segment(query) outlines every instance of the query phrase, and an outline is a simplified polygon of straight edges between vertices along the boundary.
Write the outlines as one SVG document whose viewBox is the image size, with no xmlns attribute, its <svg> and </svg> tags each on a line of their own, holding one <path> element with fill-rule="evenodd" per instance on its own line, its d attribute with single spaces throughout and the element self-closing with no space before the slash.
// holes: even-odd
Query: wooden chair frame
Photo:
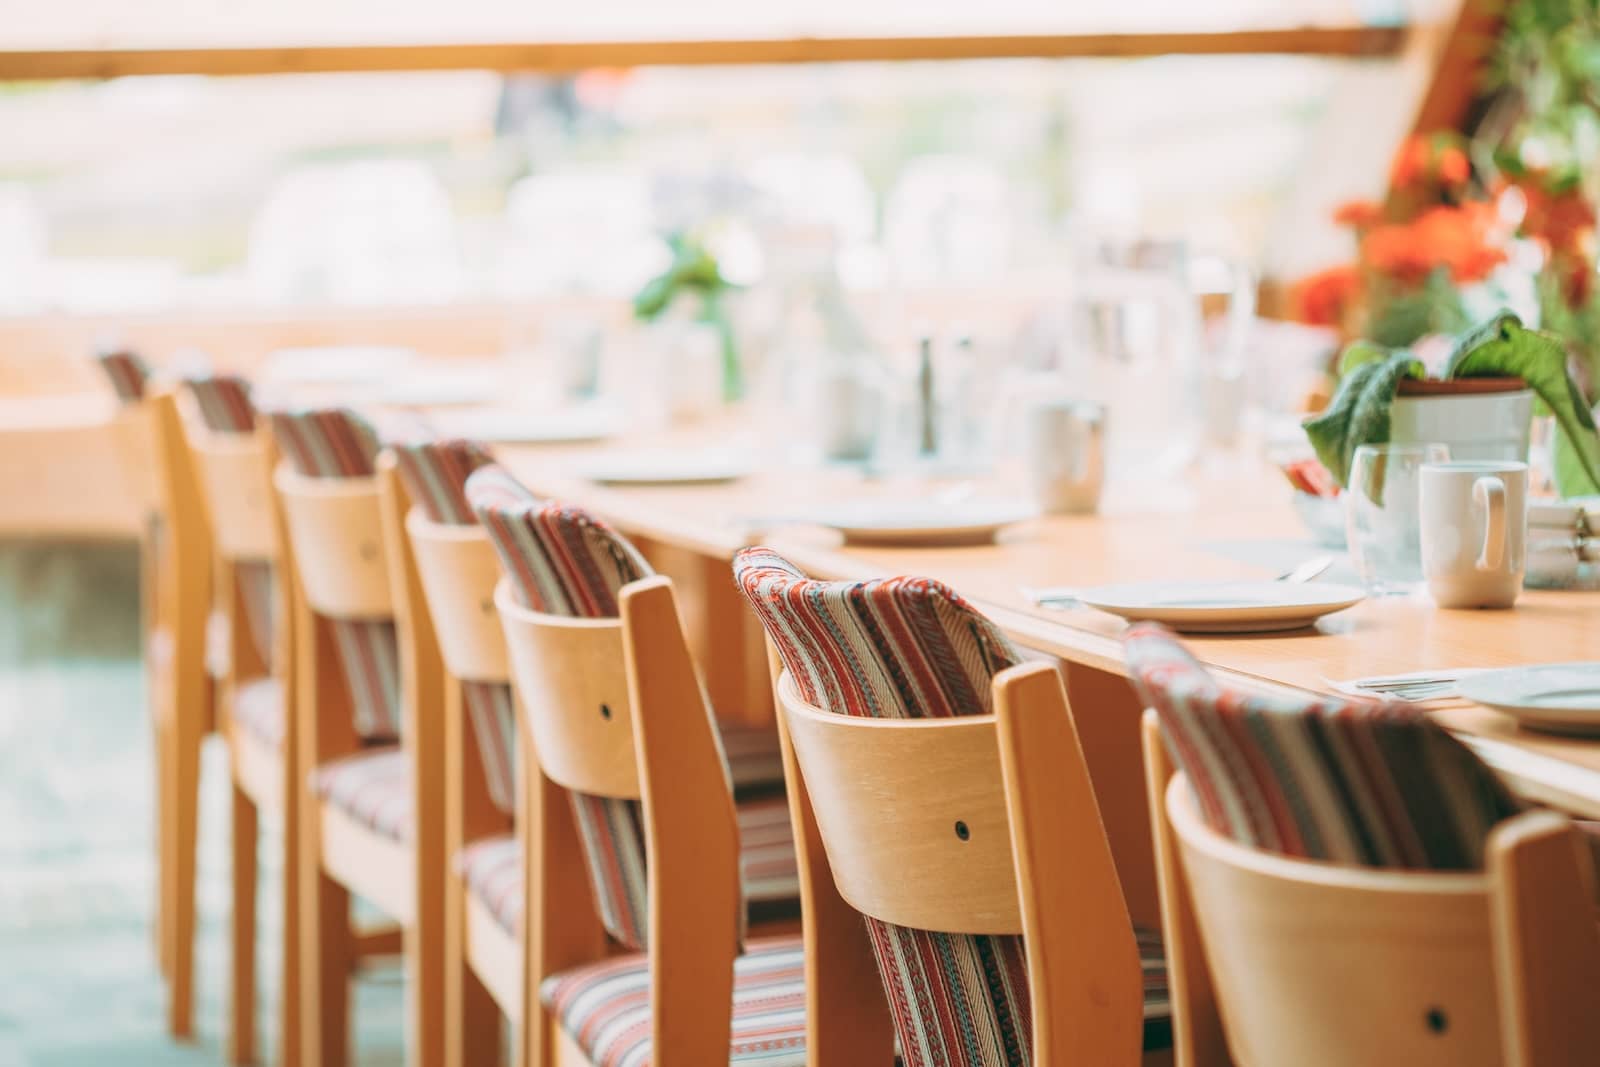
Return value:
<svg viewBox="0 0 1600 1067">
<path fill-rule="evenodd" d="M 739 952 L 739 836 L 734 804 L 715 726 L 680 621 L 670 579 L 655 575 L 623 587 L 618 619 L 569 618 L 536 613 L 518 605 L 503 578 L 495 594 L 533 755 L 529 768 L 529 1002 L 534 1005 L 540 981 L 553 973 L 605 958 L 607 940 L 592 901 L 565 790 L 642 800 L 649 858 L 649 963 L 656 1067 L 695 1067 L 727 1061 L 730 1036 L 734 960 Z M 589 1065 L 589 1060 L 542 1007 L 530 1011 L 526 1030 L 529 1067 Z"/>
<path fill-rule="evenodd" d="M 1031 661 L 994 677 L 995 715 L 937 719 L 874 719 L 831 713 L 804 703 L 774 652 L 770 655 L 792 817 L 799 847 L 807 975 L 808 1051 L 814 1063 L 878 1066 L 894 1062 L 892 1021 L 860 915 L 946 932 L 1023 934 L 1027 945 L 1035 1065 L 1140 1063 L 1142 1055 L 1143 989 L 1137 944 L 1059 672 L 1053 664 Z M 912 899 L 911 887 L 930 891 Z"/>
<path fill-rule="evenodd" d="M 150 709 L 154 726 L 159 900 L 156 927 L 160 963 L 168 981 L 167 1028 L 176 1039 L 193 1037 L 194 943 L 196 932 L 196 862 L 201 744 L 215 726 L 213 681 L 207 662 L 207 640 L 211 601 L 211 534 L 185 438 L 177 395 L 160 391 L 123 409 L 118 419 L 124 462 L 160 532 L 155 536 L 148 524 L 141 546 L 141 582 Z M 159 662 L 150 662 L 152 637 L 165 649 Z M 141 456 L 149 465 L 140 469 Z"/>
<path fill-rule="evenodd" d="M 451 858 L 445 884 L 446 907 L 444 1030 L 446 1067 L 466 1067 L 498 1060 L 500 1012 L 519 1027 L 531 1010 L 526 1002 L 527 937 L 509 934 L 478 897 L 469 891 L 453 860 L 468 843 L 514 829 L 524 846 L 525 776 L 519 767 L 516 787 L 518 816 L 510 820 L 492 802 L 480 749 L 469 735 L 463 696 L 464 681 L 510 684 L 510 667 L 493 595 L 500 565 L 483 527 L 432 522 L 415 506 L 405 518 L 406 543 L 414 562 L 426 603 L 411 608 L 430 615 L 444 669 L 445 854 Z M 514 1045 L 514 1060 L 523 1060 L 522 1041 Z"/>
<path fill-rule="evenodd" d="M 1505 821 L 1491 832 L 1483 872 L 1394 871 L 1299 860 L 1263 852 L 1229 841 L 1202 823 L 1188 787 L 1169 760 L 1154 712 L 1146 712 L 1143 733 L 1175 1015 L 1174 1036 L 1180 1062 L 1203 1067 L 1281 1063 L 1283 1050 L 1295 1049 L 1295 1062 L 1320 1067 L 1371 1063 L 1569 1065 L 1592 1062 L 1600 1037 L 1594 990 L 1600 989 L 1600 931 L 1595 927 L 1592 856 L 1568 819 L 1550 811 L 1532 811 Z M 1346 1015 L 1315 1018 L 1292 1007 L 1315 992 L 1319 1001 L 1345 1007 Z M 1206 901 L 1226 901 L 1227 907 L 1206 908 Z"/>
<path fill-rule="evenodd" d="M 349 1061 L 349 975 L 363 951 L 390 946 L 388 937 L 357 935 L 350 928 L 349 901 L 352 891 L 371 901 L 401 926 L 409 994 L 406 1043 L 411 1064 L 431 1067 L 443 1063 L 443 945 L 445 869 L 443 804 L 442 677 L 429 619 L 406 609 L 422 598 L 400 531 L 408 502 L 390 456 L 384 456 L 374 477 L 321 479 L 299 475 L 281 463 L 273 476 L 294 561 L 295 708 L 302 808 L 300 838 L 302 1053 L 306 1067 L 339 1067 Z M 416 798 L 413 840 L 402 844 L 372 831 L 311 791 L 310 776 L 317 767 L 363 749 L 353 725 L 349 694 L 338 665 L 330 619 L 338 617 L 391 617 L 400 632 L 402 747 L 410 760 Z"/>
<path fill-rule="evenodd" d="M 230 1063 L 245 1064 L 257 1060 L 255 1028 L 257 856 L 261 810 L 276 812 L 282 826 L 283 917 L 279 1011 L 278 1060 L 285 1067 L 297 1067 L 300 1060 L 298 772 L 295 760 L 297 725 L 290 703 L 293 695 L 289 560 L 283 547 L 285 539 L 270 476 L 276 457 L 270 434 L 263 427 L 251 433 L 215 434 L 190 419 L 187 426 L 189 446 L 213 535 L 215 605 L 229 623 L 228 672 L 218 692 L 218 704 L 230 713 L 217 717 L 230 752 L 232 853 L 231 974 L 227 1051 Z M 280 682 L 285 732 L 281 747 L 270 746 L 241 725 L 232 711 L 240 687 L 275 673 Z M 276 611 L 273 621 L 276 665 L 264 661 L 247 628 L 245 593 L 237 573 L 241 563 L 272 563 Z"/>
</svg>

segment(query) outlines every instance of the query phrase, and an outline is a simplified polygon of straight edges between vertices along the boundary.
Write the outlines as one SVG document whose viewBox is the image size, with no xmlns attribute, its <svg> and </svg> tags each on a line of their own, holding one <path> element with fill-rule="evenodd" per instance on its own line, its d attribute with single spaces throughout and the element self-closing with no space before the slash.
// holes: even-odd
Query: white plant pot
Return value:
<svg viewBox="0 0 1600 1067">
<path fill-rule="evenodd" d="M 1528 460 L 1534 395 L 1531 390 L 1523 389 L 1514 392 L 1403 396 L 1397 397 L 1391 410 L 1390 440 L 1395 443 L 1441 443 L 1449 446 L 1451 458 L 1458 460 Z"/>
</svg>

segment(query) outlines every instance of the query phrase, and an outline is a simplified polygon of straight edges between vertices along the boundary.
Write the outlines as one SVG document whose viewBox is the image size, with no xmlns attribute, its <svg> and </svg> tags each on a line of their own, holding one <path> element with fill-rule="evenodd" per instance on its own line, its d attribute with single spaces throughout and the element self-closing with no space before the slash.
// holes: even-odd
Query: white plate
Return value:
<svg viewBox="0 0 1600 1067">
<path fill-rule="evenodd" d="M 613 409 L 596 406 L 555 411 L 521 411 L 489 408 L 448 410 L 429 415 L 428 422 L 439 436 L 468 438 L 486 442 L 531 444 L 552 443 L 574 443 L 600 440 L 616 435 L 621 428 L 620 419 Z"/>
<path fill-rule="evenodd" d="M 436 370 L 409 374 L 377 387 L 370 399 L 375 403 L 397 407 L 437 407 L 493 404 L 502 389 L 498 376 L 490 372 Z"/>
<path fill-rule="evenodd" d="M 1526 727 L 1551 732 L 1593 735 L 1600 734 L 1600 662 L 1590 661 L 1484 671 L 1463 679 L 1459 687 L 1461 696 L 1511 716 Z"/>
<path fill-rule="evenodd" d="M 1107 585 L 1080 590 L 1079 599 L 1083 604 L 1134 621 L 1156 621 L 1190 633 L 1236 633 L 1281 631 L 1308 627 L 1320 617 L 1349 607 L 1363 600 L 1366 594 L 1359 587 L 1325 582 L 1298 583 L 1269 581 L 1209 582 L 1173 581 Z"/>
<path fill-rule="evenodd" d="M 1002 528 L 1036 517 L 1037 511 L 1014 501 L 970 499 L 955 503 L 943 503 L 936 498 L 926 500 L 894 501 L 865 501 L 837 506 L 807 515 L 806 521 L 840 531 L 848 544 L 865 545 L 934 546 L 966 546 L 991 543 Z"/>
<path fill-rule="evenodd" d="M 597 457 L 581 469 L 581 475 L 597 483 L 619 485 L 683 485 L 725 483 L 737 480 L 750 474 L 753 468 L 749 460 L 723 451 L 703 452 L 616 452 Z"/>
<path fill-rule="evenodd" d="M 262 373 L 264 379 L 275 383 L 313 385 L 362 385 L 379 383 L 394 376 L 416 358 L 416 353 L 407 347 L 353 346 L 290 347 L 276 350 L 265 361 Z"/>
</svg>

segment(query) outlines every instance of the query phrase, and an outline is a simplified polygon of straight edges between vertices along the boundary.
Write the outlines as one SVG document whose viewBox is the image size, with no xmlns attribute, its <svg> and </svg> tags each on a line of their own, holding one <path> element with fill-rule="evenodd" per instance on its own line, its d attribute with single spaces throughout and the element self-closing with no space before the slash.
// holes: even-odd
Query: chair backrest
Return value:
<svg viewBox="0 0 1600 1067">
<path fill-rule="evenodd" d="M 810 838 L 802 819 L 813 814 L 833 883 L 843 901 L 864 915 L 905 1063 L 972 1065 L 1116 1061 L 1139 1054 L 1144 995 L 1137 946 L 1058 673 L 1048 664 L 1029 664 L 996 627 L 942 584 L 918 577 L 852 582 L 815 582 L 766 549 L 749 549 L 735 558 L 736 579 L 766 628 L 784 669 L 775 689 L 806 801 L 796 805 L 797 841 Z M 812 878 L 802 885 L 813 897 L 822 890 Z M 825 990 L 830 976 L 817 973 L 813 986 Z M 806 916 L 830 913 L 812 904 Z"/>
<path fill-rule="evenodd" d="M 280 462 L 273 481 L 281 499 L 305 598 L 315 612 L 331 619 L 375 620 L 392 618 L 394 611 L 383 536 L 379 486 L 375 475 L 338 478 L 308 477 Z"/>
<path fill-rule="evenodd" d="M 235 562 L 275 560 L 279 554 L 273 505 L 270 447 L 266 436 L 259 430 L 228 433 L 190 426 L 189 438 L 212 525 L 217 551 L 224 557 Z"/>
<path fill-rule="evenodd" d="M 1600 935 L 1594 923 L 1592 854 L 1567 820 L 1550 812 L 1523 811 L 1486 766 L 1416 709 L 1379 707 L 1306 696 L 1263 697 L 1232 690 L 1213 679 L 1164 629 L 1140 625 L 1127 635 L 1128 666 L 1145 701 L 1144 748 L 1175 1011 L 1174 1039 L 1179 1058 L 1200 1067 L 1299 1063 L 1312 1067 L 1353 1067 L 1377 1062 L 1417 1064 L 1588 1063 L 1600 1041 L 1600 1014 L 1593 1011 L 1593 990 L 1600 987 Z"/>
<path fill-rule="evenodd" d="M 1284 855 L 1366 866 L 1441 870 L 1482 868 L 1484 842 L 1492 826 L 1523 809 L 1498 778 L 1468 749 L 1415 707 L 1364 703 L 1309 695 L 1270 696 L 1218 683 L 1164 628 L 1144 623 L 1129 630 L 1124 640 L 1132 680 L 1146 706 L 1155 710 L 1175 764 L 1187 775 L 1207 824 L 1238 843 Z"/>
<path fill-rule="evenodd" d="M 496 591 L 513 677 L 525 711 L 534 751 L 545 777 L 568 790 L 598 911 L 609 934 L 624 945 L 641 950 L 653 944 L 651 881 L 655 876 L 647 857 L 649 799 L 641 771 L 648 754 L 640 740 L 639 719 L 655 713 L 638 706 L 638 661 L 628 653 L 628 629 L 622 617 L 623 589 L 652 576 L 648 564 L 625 538 L 583 510 L 534 498 L 501 468 L 490 465 L 469 477 L 466 491 L 501 560 L 506 575 Z M 711 720 L 675 615 L 656 644 L 676 656 L 669 668 L 693 680 L 688 713 Z M 713 733 L 711 761 L 726 765 Z M 678 700 L 652 693 L 651 700 Z M 673 704 L 669 716 L 685 710 Z"/>
<path fill-rule="evenodd" d="M 994 715 L 933 719 L 879 719 L 839 715 L 802 700 L 792 675 L 786 672 L 778 683 L 778 695 L 840 894 L 854 909 L 881 922 L 932 931 L 971 934 L 1022 934 L 1023 928 Z"/>
<path fill-rule="evenodd" d="M 383 487 L 376 472 L 378 447 L 375 433 L 357 416 L 340 408 L 305 412 L 273 412 L 268 418 L 284 459 L 273 474 L 300 593 L 311 613 L 328 621 L 349 694 L 357 733 L 370 740 L 392 739 L 401 733 L 401 660 L 395 626 L 394 575 L 386 543 Z"/>
<path fill-rule="evenodd" d="M 407 515 L 406 526 L 444 663 L 449 672 L 462 681 L 508 683 L 511 679 L 505 636 L 495 602 L 495 588 L 500 576 L 499 562 L 487 535 L 481 527 L 445 524 L 430 520 L 416 507 Z"/>
<path fill-rule="evenodd" d="M 1236 1062 L 1247 1067 L 1292 1063 L 1300 1067 L 1350 1067 L 1376 1063 L 1460 1067 L 1504 1063 L 1492 938 L 1488 879 L 1485 873 L 1382 871 L 1289 858 L 1238 845 L 1208 826 L 1183 775 L 1173 777 L 1165 795 L 1166 814 L 1174 831 L 1228 1042 Z"/>
<path fill-rule="evenodd" d="M 502 579 L 494 592 L 515 685 L 528 712 L 529 725 L 541 771 L 554 782 L 576 793 L 608 799 L 639 800 L 641 792 L 634 737 L 634 715 L 629 691 L 620 619 L 558 616 L 530 610 L 519 604 L 510 579 Z"/>
<path fill-rule="evenodd" d="M 491 463 L 491 456 L 481 444 L 463 440 L 401 442 L 392 446 L 400 475 L 414 504 L 406 517 L 405 526 L 446 670 L 462 682 L 509 683 L 510 677 L 504 637 L 494 603 L 494 588 L 499 576 L 499 564 L 486 532 L 479 524 L 465 495 L 465 481 L 474 471 Z"/>
</svg>

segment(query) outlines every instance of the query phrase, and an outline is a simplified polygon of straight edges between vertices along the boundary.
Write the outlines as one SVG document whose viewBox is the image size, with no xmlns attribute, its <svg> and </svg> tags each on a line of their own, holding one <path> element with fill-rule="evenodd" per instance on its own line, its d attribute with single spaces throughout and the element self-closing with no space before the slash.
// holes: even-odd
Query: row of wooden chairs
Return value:
<svg viewBox="0 0 1600 1067">
<path fill-rule="evenodd" d="M 1447 760 L 1483 800 L 1479 827 L 1445 799 L 1463 855 L 1347 853 L 1308 846 L 1351 824 L 1373 838 L 1360 806 L 1269 836 L 1239 811 L 1323 812 L 1272 775 L 1275 805 L 1236 790 L 1243 756 L 1191 722 L 1349 723 L 1370 741 L 1366 709 L 1330 702 L 1259 704 L 1225 691 L 1163 634 L 1131 634 L 1128 657 L 1147 705 L 1147 768 L 1166 937 L 1132 926 L 1057 666 L 1027 657 L 979 613 L 935 581 L 817 582 L 761 549 L 740 554 L 732 575 L 768 635 L 781 753 L 715 719 L 673 589 L 623 537 L 580 510 L 533 498 L 481 451 L 459 443 L 380 450 L 359 421 L 341 412 L 283 415 L 218 430 L 242 383 L 139 399 L 152 420 L 160 462 L 157 628 L 177 634 L 190 691 L 164 690 L 157 719 L 163 754 L 163 854 L 189 852 L 162 881 L 161 941 L 174 1004 L 185 996 L 176 942 L 192 937 L 193 819 L 189 753 L 212 721 L 203 644 L 213 599 L 232 623 L 215 716 L 230 745 L 234 783 L 232 1060 L 253 1059 L 254 852 L 259 808 L 283 818 L 285 926 L 280 1059 L 335 1066 L 348 1058 L 348 977 L 364 956 L 396 948 L 395 932 L 351 927 L 350 894 L 376 903 L 401 932 L 408 979 L 407 1046 L 415 1064 L 465 1063 L 497 1056 L 503 1020 L 521 1064 L 1005 1064 L 1168 1062 L 1205 1064 L 1584 1063 L 1600 1040 L 1592 992 L 1600 978 L 1589 855 L 1562 816 L 1522 810 L 1450 748 Z M 1442 744 L 1423 718 L 1410 716 L 1390 732 L 1412 756 Z M 275 589 L 274 642 L 256 642 L 264 590 Z M 1417 835 L 1440 837 L 1421 809 L 1407 811 Z"/>
</svg>

